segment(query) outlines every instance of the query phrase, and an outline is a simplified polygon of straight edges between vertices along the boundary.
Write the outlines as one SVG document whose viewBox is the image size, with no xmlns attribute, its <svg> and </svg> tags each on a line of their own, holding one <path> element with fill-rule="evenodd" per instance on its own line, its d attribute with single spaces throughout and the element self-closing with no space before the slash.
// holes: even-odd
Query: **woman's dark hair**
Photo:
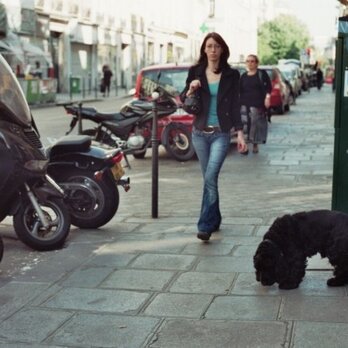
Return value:
<svg viewBox="0 0 348 348">
<path fill-rule="evenodd" d="M 221 35 L 215 32 L 211 32 L 206 35 L 201 46 L 200 51 L 200 56 L 197 64 L 201 64 L 206 67 L 208 65 L 208 61 L 207 56 L 205 52 L 206 43 L 208 39 L 212 38 L 215 41 L 221 46 L 222 50 L 222 52 L 220 58 L 219 65 L 217 71 L 214 72 L 216 73 L 220 73 L 224 67 L 228 66 L 228 59 L 230 55 L 229 47 L 228 46 L 225 41 L 221 36 Z"/>
</svg>

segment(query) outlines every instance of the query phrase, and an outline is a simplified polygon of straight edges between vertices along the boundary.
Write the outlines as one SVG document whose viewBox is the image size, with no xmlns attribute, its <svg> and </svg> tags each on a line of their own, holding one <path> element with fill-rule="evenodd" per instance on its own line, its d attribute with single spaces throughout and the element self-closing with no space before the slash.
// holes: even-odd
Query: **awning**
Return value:
<svg viewBox="0 0 348 348">
<path fill-rule="evenodd" d="M 52 60 L 50 55 L 44 52 L 41 48 L 21 39 L 19 36 L 11 32 L 9 32 L 6 38 L 0 41 L 0 52 L 4 55 L 10 55 L 15 57 L 20 62 L 24 63 L 25 57 L 29 57 L 33 58 L 42 59 L 50 66 L 52 65 Z"/>
<path fill-rule="evenodd" d="M 24 52 L 26 55 L 45 59 L 45 60 L 49 65 L 52 64 L 52 60 L 50 56 L 43 51 L 40 47 L 33 45 L 27 42 L 22 42 L 22 48 Z"/>
<path fill-rule="evenodd" d="M 24 63 L 24 53 L 22 49 L 20 47 L 11 45 L 10 43 L 5 40 L 7 39 L 3 40 L 0 40 L 0 52 L 3 56 L 7 57 L 6 56 L 18 62 L 16 63 Z"/>
</svg>

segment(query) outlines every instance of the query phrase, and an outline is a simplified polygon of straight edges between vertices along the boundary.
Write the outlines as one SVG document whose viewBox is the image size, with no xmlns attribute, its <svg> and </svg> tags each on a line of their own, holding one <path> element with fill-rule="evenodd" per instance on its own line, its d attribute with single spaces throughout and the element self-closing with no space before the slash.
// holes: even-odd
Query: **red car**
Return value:
<svg viewBox="0 0 348 348">
<path fill-rule="evenodd" d="M 191 159 L 195 153 L 192 144 L 191 135 L 193 119 L 194 116 L 188 114 L 180 107 L 181 103 L 179 96 L 185 86 L 186 81 L 188 74 L 188 70 L 193 65 L 185 62 L 180 64 L 166 64 L 149 66 L 141 69 L 137 76 L 134 96 L 138 99 L 151 99 L 151 95 L 158 83 L 166 89 L 171 94 L 176 97 L 179 107 L 175 113 L 169 116 L 160 119 L 158 123 L 158 136 L 164 146 L 169 154 L 176 159 L 183 161 Z M 232 142 L 236 141 L 236 132 L 232 133 Z M 245 68 L 236 67 L 240 72 L 244 72 Z M 189 135 L 183 130 L 189 130 Z"/>
<path fill-rule="evenodd" d="M 192 143 L 191 134 L 193 120 L 193 116 L 188 114 L 180 107 L 181 103 L 179 98 L 179 94 L 184 89 L 189 67 L 193 64 L 164 64 L 162 65 L 153 65 L 141 69 L 137 76 L 134 96 L 138 99 L 151 99 L 151 95 L 158 83 L 165 88 L 171 95 L 175 96 L 179 106 L 176 112 L 169 116 L 159 119 L 158 124 L 158 137 L 170 155 L 180 161 L 185 161 L 191 159 L 195 154 Z"/>
</svg>

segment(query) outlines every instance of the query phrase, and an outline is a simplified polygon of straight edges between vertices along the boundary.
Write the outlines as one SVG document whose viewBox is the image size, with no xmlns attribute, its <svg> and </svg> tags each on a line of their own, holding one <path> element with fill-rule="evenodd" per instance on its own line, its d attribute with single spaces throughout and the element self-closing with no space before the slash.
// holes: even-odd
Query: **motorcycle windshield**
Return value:
<svg viewBox="0 0 348 348">
<path fill-rule="evenodd" d="M 31 125 L 32 119 L 30 109 L 27 102 L 23 92 L 17 79 L 11 68 L 0 53 L 0 120 L 4 120 L 14 122 L 23 126 L 27 127 Z"/>
</svg>

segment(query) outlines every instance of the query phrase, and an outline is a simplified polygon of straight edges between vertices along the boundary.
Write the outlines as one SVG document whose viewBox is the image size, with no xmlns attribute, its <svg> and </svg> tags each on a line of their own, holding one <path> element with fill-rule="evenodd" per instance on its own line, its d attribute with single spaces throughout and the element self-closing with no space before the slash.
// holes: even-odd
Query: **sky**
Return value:
<svg viewBox="0 0 348 348">
<path fill-rule="evenodd" d="M 316 42 L 321 37 L 331 37 L 337 35 L 336 20 L 338 13 L 338 0 L 280 0 L 281 3 L 290 10 L 292 10 L 294 15 L 299 19 L 306 24 L 312 37 Z"/>
</svg>

